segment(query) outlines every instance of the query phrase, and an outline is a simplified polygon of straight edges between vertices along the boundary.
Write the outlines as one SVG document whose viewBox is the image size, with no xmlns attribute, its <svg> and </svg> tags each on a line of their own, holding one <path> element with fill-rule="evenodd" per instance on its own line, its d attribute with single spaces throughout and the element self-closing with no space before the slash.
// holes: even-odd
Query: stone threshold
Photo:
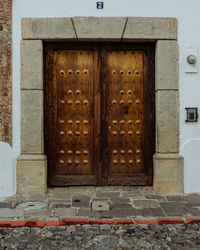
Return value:
<svg viewBox="0 0 200 250">
<path fill-rule="evenodd" d="M 152 187 L 137 187 L 107 187 L 103 188 L 95 187 L 82 187 L 54 189 L 49 189 L 47 194 L 44 197 L 34 193 L 32 196 L 23 197 L 17 195 L 0 200 L 0 221 L 13 221 L 13 219 L 17 219 L 19 221 L 24 221 L 35 218 L 36 220 L 51 221 L 55 220 L 60 226 L 60 221 L 64 218 L 72 218 L 75 220 L 82 218 L 86 219 L 90 221 L 95 220 L 102 224 L 102 221 L 109 220 L 112 224 L 112 220 L 119 219 L 134 219 L 135 224 L 137 219 L 148 220 L 154 220 L 158 221 L 158 218 L 180 218 L 183 222 L 189 218 L 200 218 L 200 193 L 168 196 L 157 195 L 153 192 Z"/>
<path fill-rule="evenodd" d="M 15 219 L 0 221 L 0 228 L 4 228 L 31 227 L 35 227 L 42 228 L 48 226 L 65 226 L 76 225 L 97 224 L 110 224 L 115 225 L 136 224 L 155 224 L 159 225 L 170 224 L 187 224 L 200 223 L 200 217 L 194 217 L 190 218 L 128 218 L 122 219 L 124 218 L 106 219 L 99 219 L 77 218 L 48 218 L 44 220 L 39 218 L 35 219 L 34 218 L 23 220 L 19 220 Z"/>
</svg>

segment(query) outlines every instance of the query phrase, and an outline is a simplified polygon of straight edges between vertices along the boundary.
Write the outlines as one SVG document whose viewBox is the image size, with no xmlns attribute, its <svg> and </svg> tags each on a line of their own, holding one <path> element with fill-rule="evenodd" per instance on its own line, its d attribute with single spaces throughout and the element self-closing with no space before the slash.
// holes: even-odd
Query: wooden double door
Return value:
<svg viewBox="0 0 200 250">
<path fill-rule="evenodd" d="M 44 123 L 45 151 L 48 161 L 48 186 L 89 185 L 152 185 L 153 155 L 155 151 L 155 118 L 154 113 L 155 107 L 154 66 L 154 46 L 150 44 L 76 44 L 50 43 L 45 45 L 45 54 Z"/>
</svg>

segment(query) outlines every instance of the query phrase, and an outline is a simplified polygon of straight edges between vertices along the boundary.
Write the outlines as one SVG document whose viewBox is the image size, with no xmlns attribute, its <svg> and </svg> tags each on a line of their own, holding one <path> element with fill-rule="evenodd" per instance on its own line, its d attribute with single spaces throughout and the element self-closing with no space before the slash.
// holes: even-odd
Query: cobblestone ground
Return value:
<svg viewBox="0 0 200 250">
<path fill-rule="evenodd" d="M 200 224 L 188 224 L 166 225 L 139 225 L 134 224 L 130 225 L 77 225 L 54 227 L 46 227 L 42 229 L 38 228 L 0 228 L 0 249 L 57 249 L 61 250 L 74 249 L 119 249 L 172 249 L 189 250 L 200 249 Z"/>
</svg>

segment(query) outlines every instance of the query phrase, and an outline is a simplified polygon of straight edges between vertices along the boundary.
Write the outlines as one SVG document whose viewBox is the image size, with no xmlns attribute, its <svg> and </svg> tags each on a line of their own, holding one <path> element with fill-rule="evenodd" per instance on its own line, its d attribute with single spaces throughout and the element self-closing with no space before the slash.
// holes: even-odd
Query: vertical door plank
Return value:
<svg viewBox="0 0 200 250">
<path fill-rule="evenodd" d="M 56 183 L 59 185 L 60 180 L 62 185 L 61 175 L 65 180 L 65 184 L 68 183 L 66 178 L 69 178 L 72 185 L 74 175 L 74 184 L 76 185 L 80 184 L 77 177 L 82 175 L 87 176 L 93 176 L 94 180 L 93 155 L 94 146 L 93 142 L 94 136 L 93 132 L 94 114 L 94 99 L 93 80 L 94 76 L 93 61 L 93 50 L 56 50 L 54 53 L 53 86 L 53 159 L 54 177 L 59 179 Z M 89 178 L 89 182 L 91 182 L 91 178 Z"/>
<path fill-rule="evenodd" d="M 44 52 L 45 52 L 44 65 L 44 114 L 44 143 L 45 147 L 44 148 L 44 152 L 47 157 L 48 163 L 48 186 L 52 186 L 53 168 L 53 150 L 52 133 L 52 129 L 53 119 L 52 115 L 53 101 L 52 97 L 53 87 L 52 83 L 53 81 L 53 75 L 49 72 L 53 72 L 53 52 L 51 48 L 47 47 L 45 47 Z"/>
<path fill-rule="evenodd" d="M 144 104 L 144 122 L 145 126 L 144 128 L 145 134 L 146 136 L 144 142 L 143 140 L 144 149 L 145 169 L 146 167 L 145 172 L 149 173 L 147 185 L 152 185 L 153 181 L 153 162 L 152 158 L 155 153 L 155 52 L 153 47 L 152 49 L 146 50 L 145 50 L 143 55 L 144 69 L 144 80 L 145 86 L 144 84 L 143 99 L 145 100 Z"/>
<path fill-rule="evenodd" d="M 152 113 L 152 105 L 149 105 L 149 98 L 145 99 L 148 95 L 152 93 L 151 84 L 144 90 L 144 86 L 148 85 L 147 78 L 148 71 L 147 73 L 146 67 L 150 67 L 150 64 L 147 65 L 147 56 L 143 50 L 124 49 L 122 50 L 108 50 L 106 56 L 106 82 L 108 98 L 108 103 L 106 111 L 107 140 L 108 162 L 108 184 L 116 184 L 120 180 L 121 184 L 126 185 L 127 181 L 127 177 L 132 177 L 132 184 L 148 184 L 150 177 L 149 177 L 152 173 L 147 166 L 149 162 L 149 160 L 152 161 L 152 151 L 148 151 L 152 146 L 149 136 L 154 136 L 154 132 L 152 130 L 152 126 L 154 117 Z M 150 130 L 147 129 L 151 126 Z M 131 180 L 128 183 L 130 184 Z"/>
<path fill-rule="evenodd" d="M 101 69 L 102 65 L 101 58 L 101 50 L 97 49 L 94 52 L 94 80 L 93 78 L 94 84 L 94 152 L 94 164 L 93 169 L 94 167 L 94 173 L 96 176 L 96 184 L 102 184 L 103 182 L 102 178 L 101 177 L 101 166 L 102 168 L 101 161 L 101 86 L 100 82 L 101 76 Z"/>
</svg>

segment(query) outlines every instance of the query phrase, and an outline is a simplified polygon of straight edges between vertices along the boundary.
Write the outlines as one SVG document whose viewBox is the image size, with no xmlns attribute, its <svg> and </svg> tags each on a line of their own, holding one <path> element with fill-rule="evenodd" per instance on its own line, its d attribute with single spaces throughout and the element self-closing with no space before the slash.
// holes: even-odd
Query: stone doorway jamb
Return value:
<svg viewBox="0 0 200 250">
<path fill-rule="evenodd" d="M 179 110 L 178 57 L 177 26 L 177 20 L 174 18 L 155 18 L 121 17 L 75 17 L 71 18 L 22 18 L 21 64 L 21 154 L 18 158 L 17 163 L 17 193 L 21 195 L 41 194 L 45 194 L 47 190 L 47 162 L 44 154 L 43 137 L 43 41 L 104 41 L 147 42 L 155 42 L 156 46 L 155 84 L 156 100 L 156 153 L 154 156 L 154 181 L 153 183 L 154 191 L 159 194 L 170 194 L 183 193 L 183 159 L 179 154 Z"/>
</svg>

